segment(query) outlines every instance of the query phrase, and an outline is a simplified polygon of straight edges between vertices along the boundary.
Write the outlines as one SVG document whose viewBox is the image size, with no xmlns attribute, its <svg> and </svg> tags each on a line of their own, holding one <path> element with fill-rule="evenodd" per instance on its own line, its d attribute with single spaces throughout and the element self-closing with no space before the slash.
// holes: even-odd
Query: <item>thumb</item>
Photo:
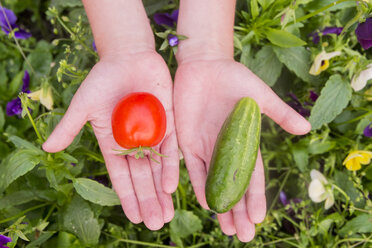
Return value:
<svg viewBox="0 0 372 248">
<path fill-rule="evenodd" d="M 86 111 L 82 110 L 81 106 L 79 103 L 78 99 L 74 96 L 68 109 L 63 117 L 47 140 L 43 145 L 43 149 L 47 152 L 53 153 L 58 152 L 64 149 L 71 144 L 75 137 L 80 131 L 82 127 L 83 127 L 87 120 L 87 115 Z"/>
</svg>

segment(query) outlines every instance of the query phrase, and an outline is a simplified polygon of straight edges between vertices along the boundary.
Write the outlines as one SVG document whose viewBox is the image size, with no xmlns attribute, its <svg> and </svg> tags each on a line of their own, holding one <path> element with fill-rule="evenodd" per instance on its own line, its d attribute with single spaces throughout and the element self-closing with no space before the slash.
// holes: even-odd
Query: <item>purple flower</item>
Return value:
<svg viewBox="0 0 372 248">
<path fill-rule="evenodd" d="M 27 39 L 31 37 L 31 34 L 22 29 L 16 24 L 17 18 L 13 11 L 6 8 L 1 8 L 0 6 L 0 25 L 2 30 L 5 34 L 9 34 L 12 30 L 17 28 L 18 29 L 14 34 L 16 39 Z"/>
<path fill-rule="evenodd" d="M 342 27 L 327 27 L 320 31 L 316 31 L 310 34 L 314 43 L 314 44 L 318 44 L 320 40 L 320 38 L 319 34 L 322 33 L 322 35 L 334 34 L 339 35 L 340 35 L 343 29 Z"/>
<path fill-rule="evenodd" d="M 364 49 L 366 50 L 372 47 L 372 18 L 368 18 L 364 23 L 359 23 L 355 31 L 355 33 L 359 42 Z"/>
<path fill-rule="evenodd" d="M 95 52 L 97 52 L 97 50 L 96 45 L 94 40 L 92 43 L 92 47 Z"/>
<path fill-rule="evenodd" d="M 18 97 L 14 99 L 13 99 L 7 103 L 6 108 L 6 113 L 8 116 L 12 116 L 16 115 L 20 116 L 22 112 L 22 106 L 21 101 Z M 26 69 L 24 75 L 23 79 L 23 83 L 21 92 L 30 93 L 29 88 L 30 78 L 29 74 L 27 70 Z"/>
<path fill-rule="evenodd" d="M 370 124 L 365 127 L 367 128 L 365 128 L 363 133 L 364 135 L 364 136 L 368 137 L 372 137 L 372 123 L 370 123 Z"/>
<path fill-rule="evenodd" d="M 310 89 L 310 94 L 309 98 L 314 102 L 316 101 L 319 96 L 318 95 L 318 94 L 311 90 Z"/>
<path fill-rule="evenodd" d="M 7 237 L 8 236 L 2 235 L 0 233 L 0 248 L 8 248 L 8 247 L 4 245 L 12 241 L 11 238 Z"/>
<path fill-rule="evenodd" d="M 170 27 L 174 27 L 174 24 L 177 23 L 179 10 L 177 9 L 170 14 L 168 13 L 158 13 L 154 14 L 153 18 L 154 18 L 155 23 L 159 25 L 166 25 Z"/>
<path fill-rule="evenodd" d="M 16 97 L 18 98 L 13 99 L 7 103 L 6 108 L 6 113 L 8 116 L 12 116 L 16 115 L 20 116 L 22 112 L 22 106 L 20 98 Z"/>
<path fill-rule="evenodd" d="M 279 196 L 281 203 L 285 206 L 289 204 L 289 202 L 286 195 L 284 191 L 281 191 Z"/>
<path fill-rule="evenodd" d="M 311 116 L 310 115 L 310 110 L 303 107 L 302 103 L 299 100 L 295 94 L 291 93 L 287 94 L 292 98 L 292 101 L 288 102 L 288 105 L 292 107 L 294 109 L 300 114 L 305 117 Z"/>
<path fill-rule="evenodd" d="M 179 40 L 177 36 L 175 35 L 169 34 L 167 38 L 168 38 L 168 42 L 171 47 L 177 46 L 179 42 Z"/>
</svg>

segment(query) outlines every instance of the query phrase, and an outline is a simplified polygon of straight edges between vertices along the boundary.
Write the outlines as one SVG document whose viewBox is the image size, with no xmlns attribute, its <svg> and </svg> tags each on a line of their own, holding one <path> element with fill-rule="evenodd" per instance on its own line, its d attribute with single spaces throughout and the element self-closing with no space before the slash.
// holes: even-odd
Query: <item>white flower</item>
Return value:
<svg viewBox="0 0 372 248">
<path fill-rule="evenodd" d="M 327 179 L 318 171 L 313 169 L 310 174 L 312 180 L 308 188 L 309 196 L 313 202 L 319 203 L 325 200 L 325 209 L 329 209 L 334 203 L 334 197 L 332 191 L 327 187 L 328 183 Z"/>
<path fill-rule="evenodd" d="M 41 104 L 45 106 L 48 110 L 51 110 L 53 107 L 53 99 L 51 87 L 49 87 L 45 90 L 41 89 L 37 91 L 26 94 L 33 100 L 39 100 Z"/>
<path fill-rule="evenodd" d="M 341 55 L 341 53 L 340 51 L 330 52 L 332 53 L 327 53 L 324 51 L 323 51 L 316 56 L 312 65 L 309 72 L 312 75 L 319 75 L 322 71 L 326 70 L 329 66 L 329 60 L 334 57 Z"/>
<path fill-rule="evenodd" d="M 368 80 L 372 79 L 372 64 L 369 64 L 365 70 L 361 71 L 359 75 L 354 75 L 351 82 L 351 87 L 356 91 L 358 91 L 362 89 L 366 86 Z"/>
</svg>

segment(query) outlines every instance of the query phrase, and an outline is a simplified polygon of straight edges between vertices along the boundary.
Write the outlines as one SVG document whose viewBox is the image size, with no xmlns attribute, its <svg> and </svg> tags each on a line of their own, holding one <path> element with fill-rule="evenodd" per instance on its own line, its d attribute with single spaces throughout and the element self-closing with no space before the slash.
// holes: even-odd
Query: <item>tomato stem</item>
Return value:
<svg viewBox="0 0 372 248">
<path fill-rule="evenodd" d="M 144 147 L 140 146 L 138 147 L 125 150 L 121 150 L 113 149 L 115 151 L 121 152 L 115 155 L 128 155 L 134 152 L 135 152 L 134 157 L 137 159 L 144 158 L 145 156 L 144 150 L 146 150 L 150 151 L 150 160 L 151 160 L 159 164 L 161 163 L 152 157 L 155 154 L 160 157 L 167 157 L 167 156 L 160 153 L 151 147 Z"/>
</svg>

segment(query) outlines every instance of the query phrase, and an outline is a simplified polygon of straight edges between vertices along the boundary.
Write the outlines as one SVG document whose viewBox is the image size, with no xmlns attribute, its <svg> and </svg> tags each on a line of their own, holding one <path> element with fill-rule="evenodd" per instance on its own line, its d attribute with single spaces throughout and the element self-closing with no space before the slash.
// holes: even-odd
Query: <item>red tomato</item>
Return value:
<svg viewBox="0 0 372 248">
<path fill-rule="evenodd" d="M 129 149 L 139 147 L 153 147 L 161 142 L 166 132 L 166 115 L 164 107 L 158 99 L 153 94 L 142 92 L 138 92 L 129 94 L 119 101 L 115 107 L 112 114 L 112 129 L 114 138 L 118 144 L 124 148 Z"/>
</svg>

